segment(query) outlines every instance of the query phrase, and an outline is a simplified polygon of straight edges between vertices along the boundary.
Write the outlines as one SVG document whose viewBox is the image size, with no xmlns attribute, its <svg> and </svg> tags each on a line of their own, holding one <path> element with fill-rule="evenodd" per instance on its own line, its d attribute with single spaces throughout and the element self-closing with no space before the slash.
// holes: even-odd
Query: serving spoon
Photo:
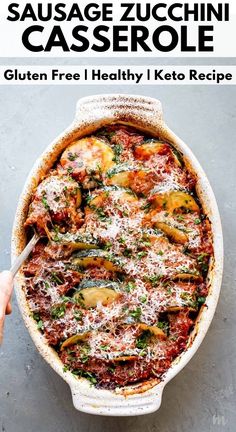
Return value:
<svg viewBox="0 0 236 432">
<path fill-rule="evenodd" d="M 10 271 L 13 277 L 14 278 L 18 271 L 33 249 L 39 240 L 41 238 L 39 234 L 35 232 L 34 236 L 31 239 L 19 256 L 16 259 L 13 265 L 11 266 Z M 5 297 L 7 296 L 4 296 L 4 301 L 2 305 L 2 315 L 0 309 L 0 346 L 1 346 L 3 338 L 3 331 L 5 314 L 9 314 L 11 311 L 10 300 L 10 296 L 8 300 Z"/>
<path fill-rule="evenodd" d="M 19 256 L 18 256 L 10 269 L 10 271 L 14 277 L 24 262 L 28 257 L 31 252 L 39 240 L 40 239 L 40 235 L 39 234 L 35 232 L 34 236 L 31 239 Z"/>
</svg>

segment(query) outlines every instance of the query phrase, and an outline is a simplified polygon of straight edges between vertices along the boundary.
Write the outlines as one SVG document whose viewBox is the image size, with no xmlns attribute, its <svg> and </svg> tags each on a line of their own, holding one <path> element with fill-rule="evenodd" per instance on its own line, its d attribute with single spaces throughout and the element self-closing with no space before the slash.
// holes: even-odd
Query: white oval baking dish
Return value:
<svg viewBox="0 0 236 432">
<path fill-rule="evenodd" d="M 23 225 L 25 220 L 31 195 L 34 187 L 38 184 L 41 177 L 53 164 L 65 147 L 75 139 L 91 133 L 102 126 L 112 122 L 129 124 L 154 136 L 160 137 L 169 141 L 182 153 L 187 166 L 197 174 L 197 191 L 204 209 L 212 224 L 214 252 L 214 258 L 211 263 L 208 279 L 209 289 L 206 305 L 200 313 L 194 329 L 191 335 L 188 349 L 176 359 L 161 382 L 153 380 L 144 384 L 114 391 L 96 389 L 86 380 L 82 378 L 78 379 L 69 372 L 63 372 L 63 365 L 56 353 L 47 343 L 44 337 L 37 328 L 36 324 L 31 316 L 24 292 L 24 276 L 20 271 L 15 280 L 15 287 L 18 303 L 26 325 L 35 344 L 41 354 L 52 367 L 70 386 L 72 393 L 74 406 L 81 411 L 99 415 L 122 416 L 139 415 L 154 412 L 160 407 L 163 389 L 168 382 L 186 365 L 197 350 L 204 338 L 211 322 L 217 305 L 221 284 L 223 265 L 223 242 L 220 218 L 214 194 L 203 170 L 188 146 L 170 130 L 163 120 L 161 103 L 157 100 L 143 96 L 112 94 L 110 95 L 98 95 L 81 99 L 77 105 L 76 115 L 72 125 L 50 144 L 35 164 L 27 179 L 19 201 L 13 228 L 12 241 L 12 263 L 25 245 L 25 233 Z"/>
</svg>

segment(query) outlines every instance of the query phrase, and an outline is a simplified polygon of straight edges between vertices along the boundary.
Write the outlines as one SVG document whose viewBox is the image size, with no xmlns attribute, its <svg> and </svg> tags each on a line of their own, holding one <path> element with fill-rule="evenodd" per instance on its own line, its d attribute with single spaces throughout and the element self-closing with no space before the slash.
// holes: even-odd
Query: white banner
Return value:
<svg viewBox="0 0 236 432">
<path fill-rule="evenodd" d="M 52 66 L 31 66 L 33 65 L 9 66 L 5 65 L 0 67 L 0 85 L 76 85 L 83 84 L 96 85 L 100 84 L 145 85 L 236 85 L 236 66 L 178 66 L 174 65 L 162 66 L 119 66 L 115 65 L 107 66 L 62 66 L 58 65 Z"/>
<path fill-rule="evenodd" d="M 35 0 L 29 2 L 22 0 L 15 4 L 8 0 L 0 0 L 0 57 L 78 57 L 201 57 L 236 57 L 236 0 L 221 1 L 193 0 L 175 2 L 168 0 L 159 3 L 155 0 L 134 2 L 130 0 L 123 1 L 119 0 L 103 2 L 99 1 L 90 3 L 86 0 L 75 1 L 68 0 L 64 3 L 57 3 L 57 1 Z"/>
</svg>

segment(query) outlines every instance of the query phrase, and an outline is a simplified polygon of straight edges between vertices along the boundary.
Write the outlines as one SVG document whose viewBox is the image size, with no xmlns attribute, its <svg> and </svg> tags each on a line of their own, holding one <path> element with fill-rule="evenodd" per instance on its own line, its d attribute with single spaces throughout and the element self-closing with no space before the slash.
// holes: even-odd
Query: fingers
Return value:
<svg viewBox="0 0 236 432">
<path fill-rule="evenodd" d="M 11 313 L 11 306 L 10 301 L 13 289 L 13 277 L 10 271 L 3 271 L 0 275 L 0 344 L 2 343 L 5 314 Z"/>
<path fill-rule="evenodd" d="M 10 301 L 7 305 L 6 310 L 6 315 L 10 315 L 12 312 L 12 307 Z"/>
<path fill-rule="evenodd" d="M 4 313 L 9 302 L 12 294 L 13 288 L 13 277 L 10 271 L 2 271 L 4 272 L 0 273 L 0 311 L 4 309 Z"/>
</svg>

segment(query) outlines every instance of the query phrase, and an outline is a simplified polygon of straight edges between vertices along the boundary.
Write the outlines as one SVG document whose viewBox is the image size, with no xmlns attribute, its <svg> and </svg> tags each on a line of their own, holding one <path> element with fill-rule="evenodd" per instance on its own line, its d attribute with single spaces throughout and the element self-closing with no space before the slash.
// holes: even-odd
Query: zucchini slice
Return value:
<svg viewBox="0 0 236 432">
<path fill-rule="evenodd" d="M 81 290 L 86 288 L 97 287 L 104 287 L 109 288 L 115 290 L 119 290 L 119 285 L 117 282 L 113 282 L 113 281 L 98 279 L 100 280 L 83 279 L 85 280 L 82 280 L 77 290 Z"/>
<path fill-rule="evenodd" d="M 122 187 L 131 188 L 132 190 L 132 185 L 134 181 L 134 179 L 138 178 L 143 181 L 145 181 L 145 177 L 147 173 L 150 171 L 141 167 L 127 166 L 129 165 L 125 164 L 123 165 L 118 165 L 113 168 L 107 172 L 107 181 L 106 181 L 108 185 L 116 185 Z"/>
<path fill-rule="evenodd" d="M 93 287 L 85 288 L 75 293 L 73 297 L 74 299 L 78 299 L 81 303 L 82 306 L 87 309 L 92 307 L 92 308 L 97 306 L 99 302 L 100 303 L 105 306 L 112 303 L 119 298 L 120 294 L 113 290 L 113 289 L 105 287 L 106 286 L 95 286 Z"/>
<path fill-rule="evenodd" d="M 182 244 L 186 244 L 188 241 L 188 236 L 182 231 L 163 222 L 155 222 L 155 226 L 166 234 L 166 236 L 176 243 Z"/>
<path fill-rule="evenodd" d="M 63 167 L 71 172 L 71 174 L 80 179 L 81 174 L 87 173 L 88 175 L 91 171 L 94 175 L 104 173 L 114 165 L 114 155 L 113 151 L 110 146 L 103 141 L 95 137 L 87 137 L 74 142 L 65 150 L 61 157 L 61 164 Z"/>
<path fill-rule="evenodd" d="M 139 359 L 139 357 L 135 355 L 122 355 L 124 356 L 115 357 L 110 361 L 115 362 L 121 362 L 130 361 L 134 361 Z"/>
<path fill-rule="evenodd" d="M 156 140 L 150 140 L 152 141 L 148 142 L 138 145 L 135 149 L 134 153 L 136 158 L 145 160 L 149 158 L 155 154 L 160 153 L 165 149 L 166 149 L 166 144 L 163 143 L 163 142 Z"/>
<path fill-rule="evenodd" d="M 157 193 L 152 196 L 152 201 L 155 207 L 160 210 L 164 210 L 168 212 L 174 213 L 177 210 L 183 209 L 184 211 L 199 212 L 200 210 L 198 205 L 192 196 L 185 192 L 181 191 L 170 191 L 172 192 L 162 193 L 164 194 Z"/>
<path fill-rule="evenodd" d="M 72 257 L 72 264 L 76 265 L 77 266 L 86 268 L 91 266 L 102 267 L 109 271 L 120 271 L 121 269 L 119 265 L 114 262 L 110 255 L 105 251 L 97 249 L 89 249 L 91 250 L 87 250 L 76 252 Z"/>
<path fill-rule="evenodd" d="M 117 291 L 119 288 L 119 284 L 115 282 L 107 280 L 83 280 L 78 287 L 76 292 L 73 297 L 74 299 L 78 298 L 78 299 L 82 304 L 85 308 L 96 307 L 99 302 L 105 305 L 109 304 L 116 300 L 120 295 Z"/>
<path fill-rule="evenodd" d="M 177 166 L 181 166 L 181 164 L 180 160 L 169 144 L 165 143 L 162 142 L 154 139 L 149 142 L 147 142 L 137 146 L 135 149 L 135 157 L 142 160 L 146 160 L 156 154 L 166 154 L 171 153 Z"/>
<path fill-rule="evenodd" d="M 179 312 L 185 310 L 187 310 L 187 308 L 189 312 L 193 312 L 196 311 L 197 308 L 195 307 L 185 305 L 187 306 L 182 305 L 184 306 L 168 306 L 167 308 L 167 312 L 170 313 L 174 313 Z"/>
<path fill-rule="evenodd" d="M 73 251 L 77 250 L 86 249 L 97 249 L 98 247 L 96 240 L 91 236 L 93 235 L 87 235 L 85 236 L 76 234 L 66 233 L 67 234 L 58 233 L 56 238 L 56 242 L 62 245 L 67 245 L 71 247 Z"/>
<path fill-rule="evenodd" d="M 185 273 L 178 273 L 172 277 L 173 282 L 174 281 L 178 280 L 183 281 L 187 281 L 191 280 L 199 282 L 202 282 L 203 279 L 201 275 L 199 274 L 187 273 L 187 272 Z"/>
<path fill-rule="evenodd" d="M 166 334 L 158 327 L 154 326 L 150 326 L 144 323 L 139 323 L 141 324 L 138 324 L 140 330 L 144 331 L 148 331 L 153 335 L 157 337 L 162 339 L 166 339 Z"/>
<path fill-rule="evenodd" d="M 74 335 L 65 340 L 62 344 L 60 349 L 61 351 L 68 347 L 69 346 L 73 345 L 81 341 L 82 341 L 86 340 L 89 335 L 89 332 L 84 332 L 86 333 L 82 333 L 75 335 Z"/>
<path fill-rule="evenodd" d="M 121 205 L 128 202 L 129 203 L 137 201 L 138 199 L 130 189 L 126 189 L 121 187 L 112 186 L 108 186 L 108 187 L 103 188 L 98 191 L 92 195 L 90 200 L 87 206 L 91 208 L 95 207 L 97 208 L 101 207 L 105 207 L 107 199 L 111 199 L 113 201 L 120 203 Z"/>
</svg>

